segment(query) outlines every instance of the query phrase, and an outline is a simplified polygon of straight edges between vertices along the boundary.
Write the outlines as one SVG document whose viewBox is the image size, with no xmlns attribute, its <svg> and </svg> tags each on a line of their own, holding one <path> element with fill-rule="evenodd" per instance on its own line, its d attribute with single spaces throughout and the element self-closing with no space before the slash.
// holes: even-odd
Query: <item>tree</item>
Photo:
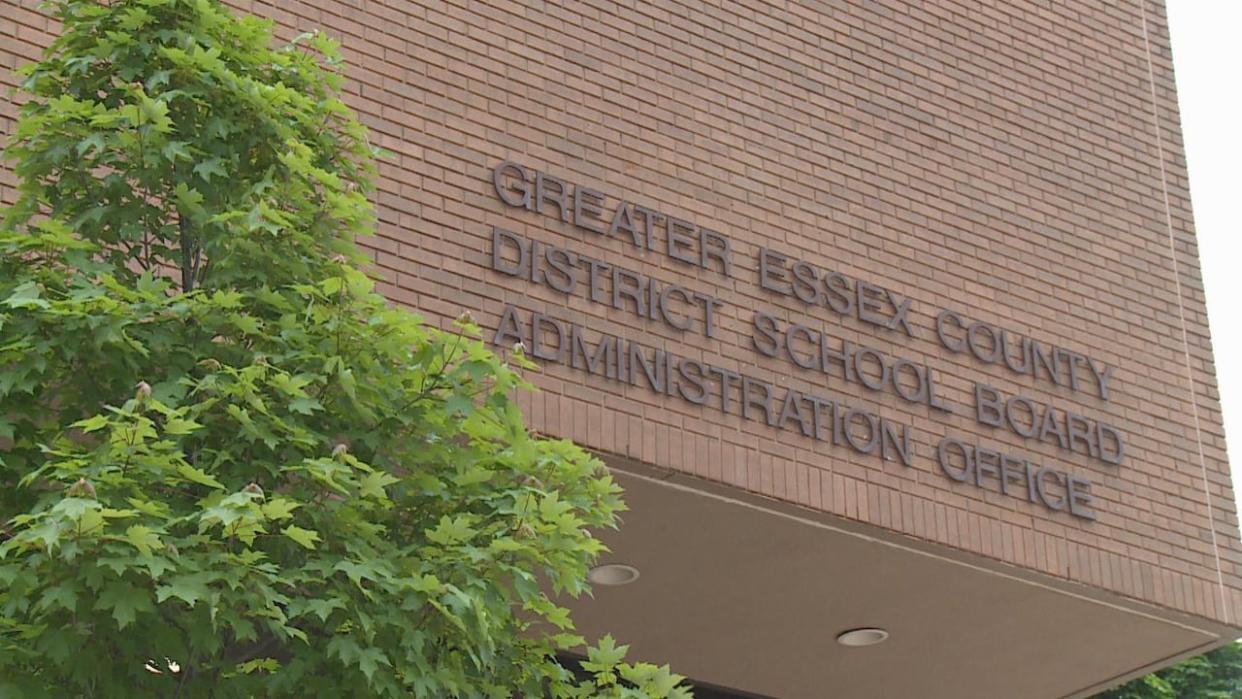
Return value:
<svg viewBox="0 0 1242 699">
<path fill-rule="evenodd" d="M 571 443 L 530 435 L 511 396 L 527 387 L 514 367 L 486 350 L 468 317 L 453 335 L 435 331 L 374 293 L 353 238 L 371 231 L 372 152 L 360 123 L 337 96 L 341 80 L 335 43 L 314 33 L 275 49 L 268 22 L 232 18 L 216 0 L 60 0 L 51 4 L 64 29 L 40 62 L 25 69 L 24 89 L 30 93 L 7 151 L 21 183 L 0 231 L 0 602 L 0 696 L 304 696 L 309 685 L 322 696 L 689 696 L 666 667 L 623 663 L 625 650 L 607 637 L 587 654 L 591 680 L 580 683 L 555 661 L 555 654 L 582 645 L 567 612 L 547 592 L 581 595 L 588 567 L 603 549 L 588 528 L 615 526 L 620 492 L 601 464 Z M 527 365 L 517 347 L 509 361 Z"/>
<path fill-rule="evenodd" d="M 1242 695 L 1242 643 L 1234 642 L 1197 657 L 1191 658 L 1161 671 L 1143 676 L 1120 687 L 1098 695 L 1096 699 L 1232 699 Z"/>
</svg>

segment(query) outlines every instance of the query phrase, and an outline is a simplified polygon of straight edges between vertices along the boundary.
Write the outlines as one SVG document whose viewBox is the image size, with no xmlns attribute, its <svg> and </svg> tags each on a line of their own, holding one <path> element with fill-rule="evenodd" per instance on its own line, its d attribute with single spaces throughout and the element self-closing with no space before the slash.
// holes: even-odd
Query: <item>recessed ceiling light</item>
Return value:
<svg viewBox="0 0 1242 699">
<path fill-rule="evenodd" d="M 839 634 L 836 639 L 839 644 L 849 647 L 860 647 L 877 645 L 883 642 L 889 637 L 889 633 L 885 630 L 880 628 L 858 628 L 845 631 Z"/>
<path fill-rule="evenodd" d="M 613 563 L 596 566 L 588 572 L 588 579 L 591 583 L 608 586 L 618 586 L 631 583 L 638 579 L 640 574 L 637 568 L 629 565 Z"/>
</svg>

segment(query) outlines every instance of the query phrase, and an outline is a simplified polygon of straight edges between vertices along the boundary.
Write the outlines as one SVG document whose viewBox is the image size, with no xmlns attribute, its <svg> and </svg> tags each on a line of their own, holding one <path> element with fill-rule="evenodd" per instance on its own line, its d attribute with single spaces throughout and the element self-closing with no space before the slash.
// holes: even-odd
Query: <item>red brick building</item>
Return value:
<svg viewBox="0 0 1242 699">
<path fill-rule="evenodd" d="M 368 241 L 385 294 L 441 325 L 469 309 L 503 353 L 520 341 L 542 365 L 524 405 L 532 427 L 594 449 L 614 468 L 632 506 L 606 560 L 640 576 L 574 604 L 587 635 L 613 631 L 640 658 L 663 662 L 707 685 L 771 697 L 1081 697 L 1231 640 L 1242 630 L 1242 562 L 1191 215 L 1164 8 L 1158 1 L 1107 3 L 686 0 L 653 2 L 338 2 L 239 3 L 240 9 L 276 19 L 283 35 L 319 27 L 342 39 L 349 62 L 349 99 L 383 149 L 379 235 Z M 0 69 L 5 83 L 57 33 L 32 0 L 7 0 L 0 16 Z M 863 626 L 888 632 L 881 645 L 848 648 L 837 636 Z M 0 131 L 11 130 L 15 107 L 4 104 Z"/>
</svg>

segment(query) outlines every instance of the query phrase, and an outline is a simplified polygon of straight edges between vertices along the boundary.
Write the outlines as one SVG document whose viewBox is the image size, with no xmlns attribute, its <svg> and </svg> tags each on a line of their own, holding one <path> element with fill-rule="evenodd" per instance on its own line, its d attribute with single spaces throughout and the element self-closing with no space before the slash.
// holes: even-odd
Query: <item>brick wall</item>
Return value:
<svg viewBox="0 0 1242 699">
<path fill-rule="evenodd" d="M 1164 11 L 1160 3 L 904 2 L 843 3 L 740 1 L 518 3 L 394 2 L 237 3 L 244 10 L 275 18 L 283 36 L 319 26 L 342 40 L 349 63 L 349 100 L 390 157 L 381 165 L 380 234 L 369 241 L 384 293 L 443 326 L 467 308 L 491 332 L 506 305 L 624 337 L 784 387 L 814 392 L 912 426 L 918 455 L 910 467 L 552 363 L 531 376 L 542 391 L 523 400 L 533 427 L 579 443 L 1188 613 L 1236 624 L 1242 612 L 1242 562 L 1190 208 Z M 492 187 L 491 170 L 506 159 L 547 173 L 721 232 L 733 243 L 733 276 L 692 266 L 502 203 Z M 706 293 L 723 300 L 716 337 L 709 338 L 492 271 L 492 226 Z M 751 312 L 757 310 L 936 368 L 951 415 L 758 355 L 752 346 Z M 1024 377 L 937 346 L 931 320 L 941 307 L 1115 366 L 1111 400 Z M 993 446 L 1090 478 L 1098 518 L 1088 521 L 945 477 L 934 459 L 936 443 L 946 434 Z M 756 259 L 763 246 L 912 298 L 915 340 L 760 289 Z M 971 409 L 976 379 L 1106 421 L 1126 434 L 1128 454 L 1120 467 L 977 423 Z M 0 18 L 0 69 L 4 83 L 56 33 L 30 0 L 6 0 Z M 15 109 L 0 108 L 0 132 L 10 133 Z M 3 201 L 12 199 L 12 177 L 4 175 Z"/>
</svg>

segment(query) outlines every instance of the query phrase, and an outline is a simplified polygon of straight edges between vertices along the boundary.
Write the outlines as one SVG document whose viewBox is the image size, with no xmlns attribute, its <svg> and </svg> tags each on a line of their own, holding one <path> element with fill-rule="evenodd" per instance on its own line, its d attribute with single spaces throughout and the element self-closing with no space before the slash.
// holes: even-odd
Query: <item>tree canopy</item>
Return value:
<svg viewBox="0 0 1242 699">
<path fill-rule="evenodd" d="M 216 0 L 60 0 L 50 4 L 64 29 L 40 62 L 25 68 L 23 89 L 30 94 L 6 150 L 21 184 L 0 234 L 0 696 L 304 696 L 309 682 L 323 696 L 689 696 L 667 667 L 624 663 L 625 649 L 608 638 L 586 652 L 590 680 L 576 680 L 554 660 L 556 653 L 582 647 L 567 611 L 552 594 L 582 595 L 588 568 L 603 548 L 589 528 L 616 526 L 620 491 L 600 462 L 569 442 L 531 435 L 514 401 L 524 360 L 519 347 L 505 361 L 486 350 L 468 316 L 444 334 L 376 294 L 353 238 L 372 231 L 373 153 L 363 128 L 338 95 L 342 81 L 336 43 L 314 32 L 277 46 L 268 21 L 232 17 Z"/>
<path fill-rule="evenodd" d="M 1096 699 L 1234 699 L 1242 695 L 1242 643 L 1234 642 L 1202 655 L 1188 659 L 1163 670 L 1143 676 L 1115 689 L 1099 694 Z"/>
</svg>

